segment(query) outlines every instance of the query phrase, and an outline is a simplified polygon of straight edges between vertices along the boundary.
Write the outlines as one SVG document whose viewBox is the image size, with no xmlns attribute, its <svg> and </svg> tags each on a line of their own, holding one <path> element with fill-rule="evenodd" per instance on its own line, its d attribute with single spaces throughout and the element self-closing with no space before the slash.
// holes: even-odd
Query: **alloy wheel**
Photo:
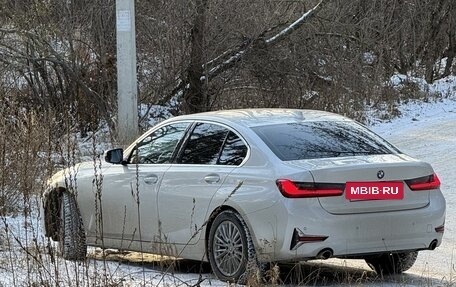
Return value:
<svg viewBox="0 0 456 287">
<path fill-rule="evenodd" d="M 219 270 L 226 276 L 232 276 L 236 274 L 241 266 L 244 259 L 244 247 L 243 242 L 242 235 L 239 229 L 233 222 L 229 221 L 224 221 L 216 229 L 214 238 L 213 243 L 214 260 Z"/>
</svg>

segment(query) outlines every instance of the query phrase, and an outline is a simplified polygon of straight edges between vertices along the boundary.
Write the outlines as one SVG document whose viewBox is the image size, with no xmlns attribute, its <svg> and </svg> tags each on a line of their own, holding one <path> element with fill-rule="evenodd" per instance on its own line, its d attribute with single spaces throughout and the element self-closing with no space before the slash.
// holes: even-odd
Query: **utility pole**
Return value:
<svg viewBox="0 0 456 287">
<path fill-rule="evenodd" d="M 135 16 L 134 0 L 116 0 L 116 19 L 117 59 L 117 101 L 118 105 L 117 128 L 117 134 L 119 143 L 124 146 L 132 142 L 138 135 L 138 112 L 137 89 L 136 58 Z"/>
</svg>

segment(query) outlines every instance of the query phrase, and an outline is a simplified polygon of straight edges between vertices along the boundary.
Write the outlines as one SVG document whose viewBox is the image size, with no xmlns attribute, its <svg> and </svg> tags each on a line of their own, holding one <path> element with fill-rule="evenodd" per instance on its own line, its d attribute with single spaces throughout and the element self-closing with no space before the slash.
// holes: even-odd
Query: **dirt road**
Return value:
<svg viewBox="0 0 456 287">
<path fill-rule="evenodd" d="M 447 202 L 447 210 L 445 230 L 443 244 L 434 251 L 425 251 L 421 252 L 417 262 L 410 272 L 421 275 L 425 274 L 438 279 L 444 278 L 452 282 L 456 280 L 456 270 L 454 266 L 456 262 L 456 161 L 456 111 L 452 112 L 448 112 L 440 118 L 434 119 L 430 118 L 426 118 L 416 121 L 405 121 L 382 126 L 374 129 L 399 148 L 404 152 L 419 159 L 426 161 L 432 164 L 442 183 L 441 188 Z"/>
</svg>

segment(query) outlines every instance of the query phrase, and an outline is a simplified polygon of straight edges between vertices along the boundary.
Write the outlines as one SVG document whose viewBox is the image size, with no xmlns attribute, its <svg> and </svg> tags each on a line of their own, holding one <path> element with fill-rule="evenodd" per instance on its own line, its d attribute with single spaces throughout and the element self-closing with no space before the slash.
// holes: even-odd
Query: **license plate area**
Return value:
<svg viewBox="0 0 456 287">
<path fill-rule="evenodd" d="M 404 186 L 403 182 L 389 181 L 385 181 L 383 182 L 346 182 L 345 195 L 347 199 L 352 201 L 363 200 L 402 200 L 404 197 Z"/>
</svg>

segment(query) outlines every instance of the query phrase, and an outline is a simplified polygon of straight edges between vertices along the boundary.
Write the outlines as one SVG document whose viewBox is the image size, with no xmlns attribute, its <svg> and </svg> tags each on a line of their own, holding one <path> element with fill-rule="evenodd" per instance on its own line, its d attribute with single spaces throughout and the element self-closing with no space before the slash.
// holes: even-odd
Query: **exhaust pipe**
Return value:
<svg viewBox="0 0 456 287">
<path fill-rule="evenodd" d="M 323 259 L 325 260 L 333 256 L 333 250 L 329 248 L 324 248 L 326 249 L 322 249 L 316 256 L 317 259 Z"/>
<path fill-rule="evenodd" d="M 437 246 L 438 242 L 437 239 L 435 239 L 430 243 L 429 248 L 429 250 L 434 250 Z"/>
</svg>

